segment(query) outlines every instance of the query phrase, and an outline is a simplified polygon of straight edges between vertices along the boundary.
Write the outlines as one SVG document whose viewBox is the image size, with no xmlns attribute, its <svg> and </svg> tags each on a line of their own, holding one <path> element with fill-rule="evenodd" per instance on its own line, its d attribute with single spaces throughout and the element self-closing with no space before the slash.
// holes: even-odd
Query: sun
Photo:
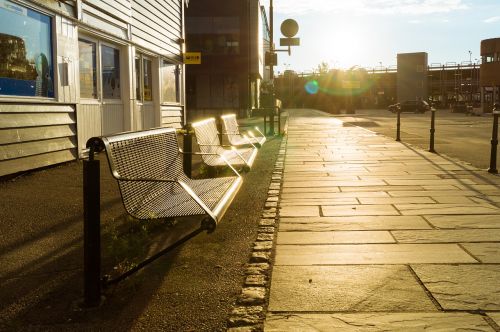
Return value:
<svg viewBox="0 0 500 332">
<path fill-rule="evenodd" d="M 335 30 L 326 43 L 325 51 L 329 53 L 327 54 L 331 67 L 336 68 L 346 69 L 360 64 L 364 54 L 368 50 L 363 49 L 364 39 L 362 33 L 356 28 L 348 25 L 347 27 Z"/>
</svg>

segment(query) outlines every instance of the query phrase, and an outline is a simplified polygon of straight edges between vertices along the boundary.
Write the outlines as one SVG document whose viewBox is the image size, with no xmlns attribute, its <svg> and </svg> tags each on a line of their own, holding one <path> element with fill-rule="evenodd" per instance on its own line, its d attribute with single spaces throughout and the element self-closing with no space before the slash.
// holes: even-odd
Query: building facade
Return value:
<svg viewBox="0 0 500 332">
<path fill-rule="evenodd" d="M 85 155 L 87 138 L 124 131 L 145 129 L 161 126 L 181 127 L 185 118 L 184 95 L 184 68 L 182 60 L 184 48 L 184 13 L 187 0 L 84 0 L 68 1 L 46 0 L 0 0 L 0 176 L 72 160 Z"/>
<path fill-rule="evenodd" d="M 269 79 L 269 72 L 264 63 L 264 52 L 269 49 L 269 29 L 265 11 L 258 0 L 240 0 L 226 1 L 222 6 L 219 0 L 199 0 L 189 5 L 186 14 L 186 44 L 188 52 L 201 52 L 201 64 L 186 66 L 186 97 L 190 121 L 207 116 L 218 115 L 228 112 L 235 112 L 242 116 L 250 110 L 259 107 L 259 99 L 262 81 Z"/>
<path fill-rule="evenodd" d="M 500 38 L 481 40 L 481 52 L 482 62 L 480 70 L 480 78 L 481 96 L 483 112 L 491 112 L 494 103 L 500 103 Z"/>
</svg>

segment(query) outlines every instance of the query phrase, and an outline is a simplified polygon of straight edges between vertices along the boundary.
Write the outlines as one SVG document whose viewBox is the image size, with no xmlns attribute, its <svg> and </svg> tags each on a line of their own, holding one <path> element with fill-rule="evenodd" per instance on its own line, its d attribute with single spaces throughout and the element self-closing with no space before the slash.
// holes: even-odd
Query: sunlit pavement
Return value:
<svg viewBox="0 0 500 332">
<path fill-rule="evenodd" d="M 362 128 L 349 125 L 322 112 L 309 110 L 291 110 L 290 115 L 285 170 L 280 205 L 280 222 L 270 292 L 269 309 L 265 324 L 266 331 L 330 331 L 336 329 L 343 331 L 418 330 L 428 329 L 489 331 L 500 330 L 500 178 L 466 164 L 400 143 Z"/>
</svg>

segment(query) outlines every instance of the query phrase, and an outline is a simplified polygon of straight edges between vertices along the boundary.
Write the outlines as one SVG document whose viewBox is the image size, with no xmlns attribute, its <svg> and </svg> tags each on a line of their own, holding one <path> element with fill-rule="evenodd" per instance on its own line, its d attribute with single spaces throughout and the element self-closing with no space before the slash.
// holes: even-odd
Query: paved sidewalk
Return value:
<svg viewBox="0 0 500 332">
<path fill-rule="evenodd" d="M 293 110 L 290 115 L 286 160 L 280 207 L 280 221 L 271 286 L 268 313 L 265 324 L 266 331 L 330 331 L 337 328 L 342 331 L 421 330 L 449 330 L 500 331 L 500 178 L 454 160 L 411 147 L 358 127 L 344 125 L 341 121 L 321 112 L 309 110 Z"/>
</svg>

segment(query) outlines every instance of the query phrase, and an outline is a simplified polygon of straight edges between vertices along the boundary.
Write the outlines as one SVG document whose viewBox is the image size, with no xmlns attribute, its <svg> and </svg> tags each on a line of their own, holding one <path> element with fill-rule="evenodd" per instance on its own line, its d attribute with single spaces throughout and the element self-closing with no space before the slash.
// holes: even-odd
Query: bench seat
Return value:
<svg viewBox="0 0 500 332">
<path fill-rule="evenodd" d="M 235 114 L 229 114 L 221 116 L 222 126 L 222 134 L 227 137 L 230 144 L 234 146 L 245 146 L 252 145 L 257 147 L 261 147 L 266 141 L 266 136 L 255 127 L 256 134 L 255 132 L 249 130 L 246 135 L 242 135 L 239 128 Z"/>
<path fill-rule="evenodd" d="M 184 174 L 182 160 L 182 155 L 179 149 L 176 132 L 174 128 L 159 128 L 144 131 L 119 134 L 102 138 L 106 151 L 112 174 L 117 179 L 125 209 L 129 214 L 138 219 L 151 219 L 181 217 L 206 214 L 217 224 L 223 216 L 242 184 L 242 179 L 238 174 L 234 176 L 205 179 L 191 179 Z"/>
<path fill-rule="evenodd" d="M 227 163 L 234 167 L 240 167 L 250 169 L 257 155 L 257 148 L 254 146 L 244 147 L 224 146 L 220 144 L 219 136 L 214 117 L 191 124 L 195 133 L 196 139 L 201 151 L 203 162 L 209 166 L 216 167 L 227 166 Z"/>
</svg>

